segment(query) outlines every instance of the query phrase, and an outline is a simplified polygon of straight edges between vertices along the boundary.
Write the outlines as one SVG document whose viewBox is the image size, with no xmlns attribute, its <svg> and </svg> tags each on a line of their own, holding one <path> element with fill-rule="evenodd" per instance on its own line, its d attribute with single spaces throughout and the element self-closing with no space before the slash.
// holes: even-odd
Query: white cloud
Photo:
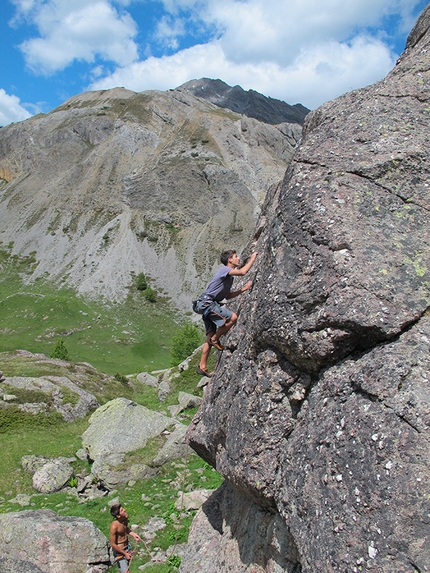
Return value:
<svg viewBox="0 0 430 573">
<path fill-rule="evenodd" d="M 38 29 L 38 36 L 30 38 L 21 45 L 28 65 L 36 72 L 48 75 L 65 68 L 77 60 L 90 63 L 93 69 L 86 72 L 94 80 L 88 89 L 104 89 L 121 86 L 137 91 L 173 88 L 193 78 L 207 77 L 219 78 L 232 85 L 239 85 L 291 103 L 300 103 L 312 108 L 347 91 L 372 83 L 384 77 L 393 66 L 398 55 L 391 49 L 398 30 L 410 30 L 415 20 L 414 8 L 424 0 L 14 0 L 10 0 L 17 6 L 16 25 L 23 18 Z M 138 30 L 136 22 L 140 24 L 141 54 L 155 54 L 154 42 L 175 54 L 161 57 L 150 56 L 139 61 L 137 40 Z M 158 19 L 144 36 L 148 5 L 154 7 L 156 2 Z M 203 43 L 181 50 L 180 45 L 192 45 L 189 32 Z M 113 63 L 117 69 L 111 73 Z"/>
<path fill-rule="evenodd" d="M 121 66 L 128 65 L 138 58 L 138 48 L 133 39 L 137 32 L 137 25 L 126 11 L 120 14 L 105 0 L 60 0 L 44 2 L 40 0 L 29 1 L 24 5 L 23 1 L 19 4 L 21 17 L 31 18 L 39 31 L 40 37 L 28 39 L 20 45 L 27 64 L 34 72 L 47 75 L 63 69 L 76 60 L 94 62 L 97 57 Z"/>
<path fill-rule="evenodd" d="M 18 97 L 14 95 L 8 95 L 4 89 L 0 88 L 0 126 L 4 126 L 12 122 L 16 122 L 21 121 L 30 117 L 31 115 L 20 103 L 20 101 Z"/>
<path fill-rule="evenodd" d="M 372 83 L 384 77 L 393 66 L 398 55 L 390 47 L 390 34 L 381 28 L 384 18 L 393 16 L 401 28 L 406 21 L 412 26 L 411 13 L 420 0 L 282 0 L 164 0 L 163 5 L 170 15 L 161 21 L 156 34 L 160 42 L 173 48 L 189 27 L 203 26 L 212 33 L 212 40 L 161 58 L 152 57 L 118 69 L 112 74 L 93 83 L 91 89 L 107 88 L 119 85 L 138 91 L 149 89 L 166 89 L 175 87 L 190 79 L 204 77 L 220 78 L 233 85 L 239 84 L 246 89 L 254 89 L 294 104 L 298 102 L 312 108 L 347 91 Z M 373 36 L 366 30 L 373 29 Z"/>
<path fill-rule="evenodd" d="M 352 89 L 372 83 L 383 77 L 393 67 L 395 60 L 388 48 L 381 41 L 365 36 L 361 36 L 354 39 L 351 43 L 327 42 L 302 50 L 290 65 L 282 66 L 275 62 L 251 63 L 237 63 L 228 59 L 223 50 L 222 41 L 217 41 L 183 50 L 170 57 L 158 58 L 151 57 L 146 60 L 118 70 L 110 76 L 94 82 L 89 89 L 106 89 L 117 86 L 124 86 L 135 91 L 142 91 L 150 89 L 159 89 L 163 90 L 178 86 L 190 79 L 204 77 L 219 78 L 232 85 L 240 84 L 244 89 L 254 89 L 272 97 L 282 99 L 290 104 L 301 103 L 310 108 L 314 108 L 324 102 Z"/>
</svg>

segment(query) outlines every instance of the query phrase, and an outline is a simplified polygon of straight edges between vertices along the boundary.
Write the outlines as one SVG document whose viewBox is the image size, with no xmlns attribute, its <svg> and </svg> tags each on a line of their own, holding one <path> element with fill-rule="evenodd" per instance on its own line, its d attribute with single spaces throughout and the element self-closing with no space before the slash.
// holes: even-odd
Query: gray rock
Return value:
<svg viewBox="0 0 430 573">
<path fill-rule="evenodd" d="M 31 495 L 25 494 L 17 494 L 17 495 L 14 499 L 10 500 L 10 503 L 16 503 L 23 507 L 28 506 L 30 505 L 31 501 Z"/>
<path fill-rule="evenodd" d="M 205 394 L 204 401 L 188 432 L 191 447 L 234 485 L 243 495 L 282 520 L 293 538 L 303 573 L 372 570 L 383 572 L 430 571 L 430 541 L 428 485 L 430 481 L 429 455 L 430 407 L 429 377 L 430 363 L 430 266 L 430 204 L 429 200 L 430 146 L 428 131 L 430 48 L 430 9 L 428 5 L 394 70 L 381 82 L 343 96 L 311 113 L 307 118 L 301 144 L 281 186 L 273 188 L 264 206 L 253 242 L 247 247 L 243 259 L 255 249 L 260 253 L 249 277 L 254 280 L 252 292 L 240 302 L 240 319 L 225 341 L 226 349 Z M 243 569 L 220 565 L 217 572 L 243 571 L 250 560 L 243 559 Z M 259 545 L 252 525 L 242 535 Z M 192 573 L 192 556 L 182 570 Z M 205 549 L 195 545 L 195 561 Z M 219 554 L 228 555 L 223 545 Z"/>
<path fill-rule="evenodd" d="M 82 448 L 80 448 L 76 453 L 76 458 L 82 461 L 87 461 L 88 457 L 88 454 L 86 450 Z"/>
<path fill-rule="evenodd" d="M 137 379 L 140 383 L 157 388 L 158 386 L 158 379 L 146 372 L 142 372 L 137 375 Z"/>
<path fill-rule="evenodd" d="M 146 445 L 148 439 L 157 436 L 173 422 L 170 418 L 124 398 L 117 398 L 100 407 L 90 416 L 89 426 L 82 436 L 83 447 L 87 450 L 91 459 L 95 460 L 101 456 L 112 454 L 121 454 L 142 448 Z"/>
<path fill-rule="evenodd" d="M 42 493 L 52 493 L 61 490 L 66 485 L 73 476 L 73 468 L 67 463 L 61 461 L 55 460 L 47 463 L 35 472 L 32 479 L 33 487 L 38 491 Z"/>
<path fill-rule="evenodd" d="M 92 474 L 98 479 L 109 489 L 122 485 L 133 479 L 141 479 L 155 475 L 159 471 L 142 464 L 124 464 L 124 454 L 144 447 L 149 439 L 159 435 L 175 422 L 170 418 L 124 398 L 118 398 L 101 407 L 91 416 L 89 428 L 82 435 L 83 445 L 89 456 L 94 462 L 92 466 Z"/>
<path fill-rule="evenodd" d="M 83 518 L 69 517 L 62 517 L 50 510 L 39 510 L 0 514 L 0 551 L 2 555 L 1 571 L 21 573 L 27 572 L 36 573 L 75 573 L 80 572 L 87 573 L 106 572 L 110 563 L 109 548 L 107 539 L 91 522 Z"/>
<path fill-rule="evenodd" d="M 187 511 L 192 510 L 198 510 L 202 505 L 214 492 L 214 490 L 204 489 L 200 489 L 198 490 L 194 490 L 190 492 L 179 492 L 178 495 L 179 496 L 175 503 L 175 507 L 180 511 L 185 510 Z"/>
<path fill-rule="evenodd" d="M 188 427 L 182 424 L 178 424 L 174 431 L 169 435 L 165 443 L 154 458 L 152 463 L 156 467 L 158 467 L 169 461 L 182 457 L 187 453 L 187 445 L 185 439 L 187 428 Z"/>
<path fill-rule="evenodd" d="M 179 404 L 182 410 L 199 406 L 202 402 L 202 398 L 193 395 L 185 392 L 180 391 L 178 394 L 178 398 Z"/>
<path fill-rule="evenodd" d="M 49 376 L 36 378 L 34 377 L 23 377 L 15 376 L 8 378 L 8 385 L 15 388 L 45 392 L 52 402 L 52 406 L 45 402 L 33 403 L 19 404 L 19 408 L 24 411 L 33 414 L 41 412 L 49 413 L 50 410 L 54 410 L 60 413 L 66 421 L 72 421 L 77 418 L 83 418 L 92 410 L 100 405 L 94 395 L 81 388 L 66 377 Z M 71 393 L 76 397 L 71 403 L 67 401 L 68 397 Z"/>
<path fill-rule="evenodd" d="M 183 573 L 211 573 L 223 571 L 246 573 L 292 573 L 298 571 L 299 557 L 292 537 L 280 516 L 263 510 L 236 491 L 226 482 L 204 502 L 191 527 L 188 540 L 179 571 Z"/>
<path fill-rule="evenodd" d="M 160 401 L 160 402 L 164 402 L 170 392 L 171 389 L 169 381 L 166 379 L 160 382 L 158 389 L 158 397 Z"/>
</svg>

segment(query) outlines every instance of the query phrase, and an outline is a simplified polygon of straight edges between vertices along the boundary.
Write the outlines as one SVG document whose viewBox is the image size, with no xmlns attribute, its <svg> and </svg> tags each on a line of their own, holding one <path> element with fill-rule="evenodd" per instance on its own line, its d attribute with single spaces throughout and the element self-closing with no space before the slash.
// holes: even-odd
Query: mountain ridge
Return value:
<svg viewBox="0 0 430 573">
<path fill-rule="evenodd" d="M 246 92 L 240 85 L 230 86 L 219 79 L 200 78 L 188 81 L 175 89 L 179 91 L 186 91 L 196 96 L 206 100 L 222 108 L 226 108 L 233 111 L 272 125 L 288 122 L 303 125 L 306 117 L 310 110 L 301 104 L 297 104 L 291 105 L 281 100 L 269 97 L 251 89 Z"/>
<path fill-rule="evenodd" d="M 301 125 L 285 123 L 272 126 L 218 107 L 186 92 L 177 91 L 136 93 L 122 88 L 88 92 L 73 97 L 51 112 L 0 129 L 0 239 L 5 245 L 12 244 L 12 254 L 22 256 L 33 253 L 37 263 L 28 281 L 47 278 L 74 288 L 79 294 L 103 296 L 112 301 L 124 299 L 132 280 L 132 273 L 145 272 L 153 281 L 154 288 L 165 293 L 182 309 L 189 309 L 190 301 L 202 289 L 218 263 L 219 251 L 232 245 L 239 250 L 246 244 L 267 191 L 282 179 L 301 134 Z"/>
</svg>

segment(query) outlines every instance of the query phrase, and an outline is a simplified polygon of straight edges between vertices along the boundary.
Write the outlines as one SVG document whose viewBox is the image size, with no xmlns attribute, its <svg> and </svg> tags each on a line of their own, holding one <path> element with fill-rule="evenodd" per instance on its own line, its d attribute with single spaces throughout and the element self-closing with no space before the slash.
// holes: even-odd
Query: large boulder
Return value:
<svg viewBox="0 0 430 573">
<path fill-rule="evenodd" d="M 175 424 L 172 419 L 160 413 L 156 412 L 125 398 L 116 398 L 97 409 L 92 415 L 89 421 L 89 426 L 82 436 L 83 447 L 87 450 L 91 459 L 95 461 L 98 457 L 115 453 L 124 453 L 143 448 L 149 439 L 157 436 L 170 425 Z"/>
<path fill-rule="evenodd" d="M 110 490 L 131 480 L 140 479 L 154 475 L 155 470 L 143 464 L 124 463 L 125 454 L 144 448 L 150 438 L 157 437 L 171 428 L 174 441 L 184 440 L 185 430 L 184 426 L 171 418 L 124 398 L 117 398 L 100 407 L 91 417 L 89 426 L 82 436 L 82 443 L 90 459 L 94 462 L 92 466 L 92 474 L 98 479 Z M 159 461 L 159 455 L 156 464 L 160 465 L 169 459 L 183 455 L 184 445 L 176 445 L 174 451 L 178 453 L 173 455 L 173 446 L 169 447 L 171 440 L 163 451 L 162 457 L 164 461 Z"/>
<path fill-rule="evenodd" d="M 430 402 L 429 381 L 430 359 L 430 193 L 430 140 L 428 136 L 430 96 L 430 5 L 421 16 L 395 69 L 380 83 L 342 96 L 308 115 L 304 129 L 304 137 L 281 186 L 268 197 L 252 244 L 246 249 L 245 256 L 255 249 L 260 253 L 251 273 L 254 282 L 252 291 L 241 297 L 239 322 L 226 340 L 226 348 L 188 434 L 192 448 L 229 480 L 237 490 L 263 508 L 280 516 L 292 535 L 303 573 L 373 570 L 378 573 L 430 571 L 430 467 Z M 219 573 L 245 570 L 220 564 Z M 259 541 L 250 528 L 255 544 Z"/>
<path fill-rule="evenodd" d="M 83 518 L 71 517 L 61 517 L 52 510 L 37 510 L 0 514 L 0 552 L 2 556 L 0 572 L 33 573 L 104 573 L 110 565 L 109 545 L 106 536 L 89 521 Z"/>
<path fill-rule="evenodd" d="M 54 461 L 48 462 L 35 472 L 32 479 L 33 487 L 38 491 L 42 493 L 52 493 L 60 490 L 65 486 L 66 486 L 74 474 L 74 471 L 72 467 L 69 463 L 56 460 L 52 460 Z"/>
</svg>

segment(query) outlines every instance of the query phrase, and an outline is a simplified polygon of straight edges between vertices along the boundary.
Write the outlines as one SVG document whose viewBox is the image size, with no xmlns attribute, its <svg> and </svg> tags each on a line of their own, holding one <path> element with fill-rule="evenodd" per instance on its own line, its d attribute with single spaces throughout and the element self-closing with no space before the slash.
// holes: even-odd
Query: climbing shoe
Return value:
<svg viewBox="0 0 430 573">
<path fill-rule="evenodd" d="M 209 341 L 210 345 L 219 350 L 219 351 L 223 351 L 224 350 L 224 346 L 223 346 L 217 341 L 215 341 L 211 339 Z"/>
<path fill-rule="evenodd" d="M 208 377 L 209 379 L 211 376 L 207 369 L 202 369 L 199 367 L 196 368 L 196 373 L 199 375 Z"/>
</svg>

